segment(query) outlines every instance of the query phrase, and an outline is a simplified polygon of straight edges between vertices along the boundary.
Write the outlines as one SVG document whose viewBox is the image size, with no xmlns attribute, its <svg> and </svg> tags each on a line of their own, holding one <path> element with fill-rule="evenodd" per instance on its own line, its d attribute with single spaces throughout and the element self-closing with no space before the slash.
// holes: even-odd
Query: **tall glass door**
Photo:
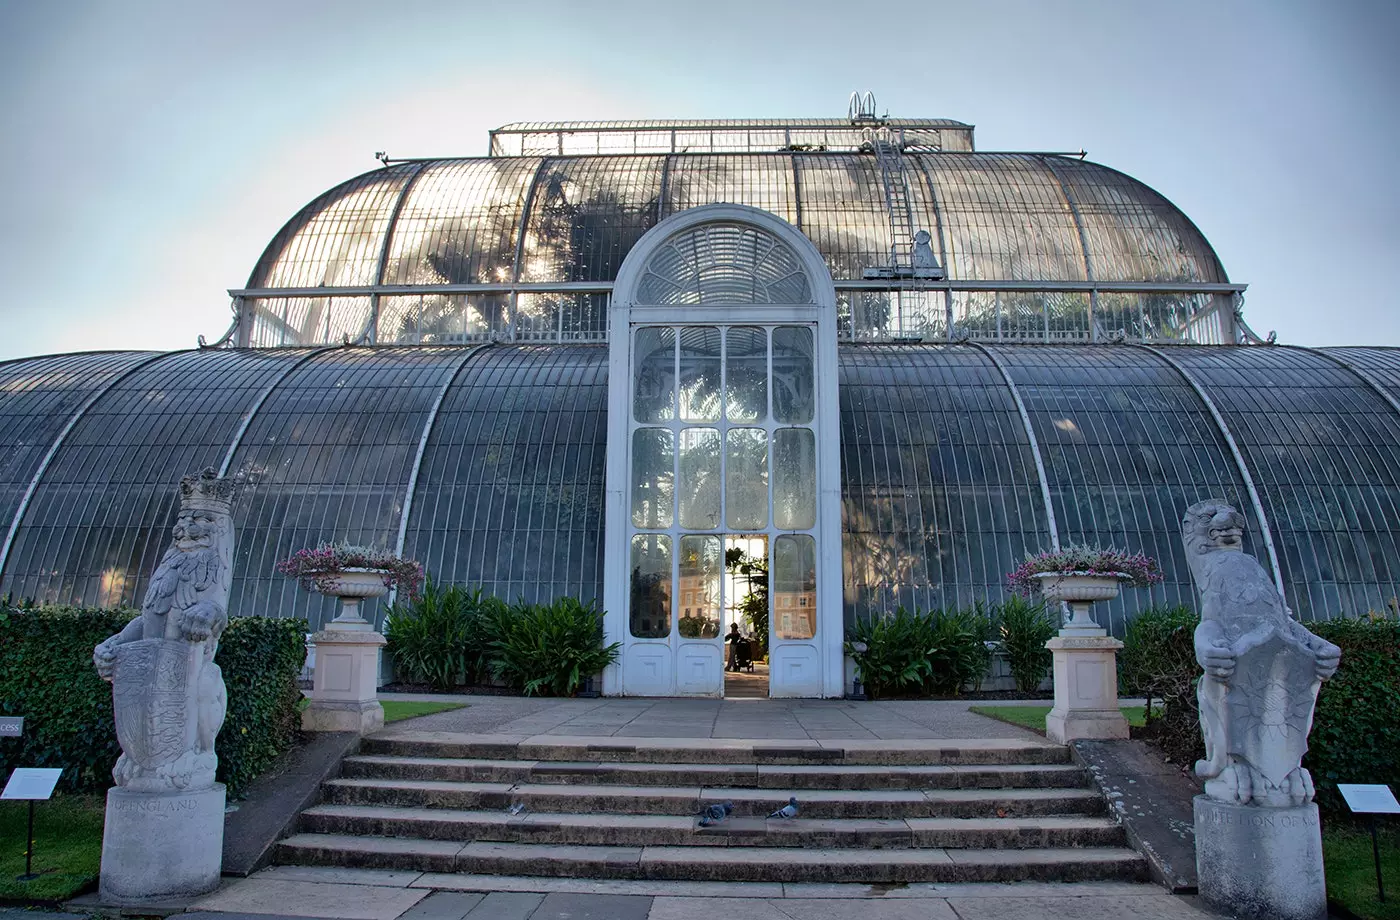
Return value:
<svg viewBox="0 0 1400 920">
<path fill-rule="evenodd" d="M 820 695 L 820 675 L 813 643 L 817 626 L 817 469 L 814 329 L 809 325 L 635 325 L 631 330 L 631 416 L 629 422 L 628 629 L 623 656 L 624 685 L 628 694 L 719 696 L 723 690 L 722 612 L 726 607 L 724 568 L 725 535 L 765 536 L 770 574 L 769 644 L 774 667 L 783 669 L 793 695 Z"/>
</svg>

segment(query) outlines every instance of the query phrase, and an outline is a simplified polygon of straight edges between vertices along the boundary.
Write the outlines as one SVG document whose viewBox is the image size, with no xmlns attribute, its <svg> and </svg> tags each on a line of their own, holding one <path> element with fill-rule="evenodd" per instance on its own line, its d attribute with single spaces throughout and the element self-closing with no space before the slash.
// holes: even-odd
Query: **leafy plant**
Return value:
<svg viewBox="0 0 1400 920">
<path fill-rule="evenodd" d="M 404 559 L 387 550 L 341 543 L 322 543 L 316 547 L 298 550 L 291 557 L 276 564 L 275 569 L 284 575 L 297 578 L 303 589 L 333 594 L 337 584 L 337 576 L 348 570 L 357 569 L 377 571 L 383 575 L 385 586 L 410 596 L 415 595 L 423 578 L 423 570 L 419 562 Z"/>
<path fill-rule="evenodd" d="M 435 690 L 445 691 L 463 683 L 476 683 L 488 670 L 490 633 L 487 625 L 495 621 L 487 609 L 506 605 L 496 597 L 484 596 L 480 588 L 470 590 L 458 585 L 440 586 L 429 578 L 418 596 L 396 602 L 386 615 L 385 632 L 387 647 L 396 667 L 407 681 L 429 684 Z"/>
<path fill-rule="evenodd" d="M 1037 575 L 1046 573 L 1083 574 L 1106 576 L 1119 576 L 1126 586 L 1147 587 L 1161 582 L 1164 576 L 1155 560 L 1141 553 L 1130 553 L 1112 548 L 1101 548 L 1082 545 L 1069 545 L 1060 549 L 1027 556 L 1024 562 L 1007 575 L 1007 586 L 1012 592 L 1024 595 L 1033 595 L 1040 588 Z"/>
<path fill-rule="evenodd" d="M 574 598 L 562 597 L 549 604 L 519 603 L 492 611 L 488 623 L 493 637 L 490 643 L 492 673 L 527 695 L 570 696 L 577 692 L 585 680 L 617 660 L 622 643 L 603 646 L 603 614 L 592 602 L 584 603 Z"/>
<path fill-rule="evenodd" d="M 1031 694 L 1038 689 L 1052 665 L 1052 653 L 1044 646 L 1057 632 L 1056 618 L 1050 614 L 1043 602 L 1032 602 L 1018 595 L 1011 595 L 997 609 L 996 626 L 1002 648 L 1006 653 L 1017 691 Z"/>
<path fill-rule="evenodd" d="M 980 680 L 990 666 L 990 653 L 985 644 L 991 630 L 991 619 L 979 605 L 965 610 L 948 611 L 910 612 L 901 606 L 891 615 L 859 619 L 847 634 L 846 650 L 852 657 L 867 694 L 872 698 L 893 695 L 935 694 L 954 695 L 967 686 Z"/>
<path fill-rule="evenodd" d="M 111 769 L 120 753 L 113 718 L 111 687 L 96 675 L 92 660 L 92 647 L 127 625 L 137 612 L 126 609 L 107 610 L 65 607 L 0 607 L 0 714 L 26 717 L 23 737 L 0 743 L 0 776 L 17 766 L 62 767 L 61 785 L 67 791 L 100 791 L 111 786 Z M 296 681 L 305 659 L 305 621 L 290 618 L 233 617 L 222 635 L 215 661 L 220 666 L 228 692 L 227 716 L 216 741 L 219 778 L 234 797 L 294 743 L 298 723 L 297 704 L 301 698 Z"/>
</svg>

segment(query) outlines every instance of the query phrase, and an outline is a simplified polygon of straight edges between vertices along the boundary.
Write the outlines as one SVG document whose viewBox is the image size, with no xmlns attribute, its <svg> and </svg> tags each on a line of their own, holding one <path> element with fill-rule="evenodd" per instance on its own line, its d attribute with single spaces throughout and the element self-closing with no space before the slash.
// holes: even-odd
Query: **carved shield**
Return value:
<svg viewBox="0 0 1400 920">
<path fill-rule="evenodd" d="M 1320 683 L 1316 676 L 1314 656 L 1290 637 L 1276 631 L 1264 641 L 1238 654 L 1235 672 L 1230 680 L 1227 698 L 1227 736 L 1229 753 L 1246 761 L 1277 786 L 1298 766 L 1307 749 L 1307 740 Z"/>
<path fill-rule="evenodd" d="M 146 770 L 154 770 L 158 765 L 172 761 L 195 746 L 197 717 L 195 667 L 198 661 L 199 645 L 184 641 L 163 639 L 145 639 L 122 644 L 115 649 L 112 677 L 115 723 L 118 739 L 126 755 Z"/>
</svg>

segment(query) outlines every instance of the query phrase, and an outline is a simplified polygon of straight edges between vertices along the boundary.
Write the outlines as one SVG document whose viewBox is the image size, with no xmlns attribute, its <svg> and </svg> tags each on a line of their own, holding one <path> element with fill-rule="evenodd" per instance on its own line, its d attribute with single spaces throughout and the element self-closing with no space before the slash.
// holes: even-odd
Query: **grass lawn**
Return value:
<svg viewBox="0 0 1400 920">
<path fill-rule="evenodd" d="M 1043 735 L 1045 731 L 1045 718 L 1053 706 L 1026 705 L 1014 706 L 979 705 L 970 707 L 971 712 L 1035 731 Z M 1144 706 L 1125 706 L 1121 710 L 1131 726 L 1144 726 Z"/>
<path fill-rule="evenodd" d="M 447 702 L 389 700 L 381 702 L 385 715 L 385 722 L 390 723 L 411 718 L 464 708 L 467 704 Z"/>
<path fill-rule="evenodd" d="M 1393 818 L 1379 822 L 1380 853 L 1387 901 L 1382 903 L 1377 900 L 1375 865 L 1370 835 L 1364 827 L 1337 823 L 1325 824 L 1323 839 L 1324 857 L 1329 901 L 1342 906 L 1363 920 L 1400 920 L 1400 823 Z"/>
<path fill-rule="evenodd" d="M 33 870 L 40 878 L 27 882 L 16 881 L 16 877 L 24 872 L 28 803 L 21 801 L 0 801 L 0 899 L 54 901 L 69 898 L 96 881 L 99 871 L 105 800 L 100 796 L 68 795 L 36 803 Z"/>
</svg>

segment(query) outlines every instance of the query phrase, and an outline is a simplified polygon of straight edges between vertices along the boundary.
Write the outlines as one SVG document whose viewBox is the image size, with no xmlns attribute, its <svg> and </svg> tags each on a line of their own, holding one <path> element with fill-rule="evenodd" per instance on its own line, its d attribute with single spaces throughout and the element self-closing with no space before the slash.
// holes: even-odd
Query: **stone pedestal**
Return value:
<svg viewBox="0 0 1400 920">
<path fill-rule="evenodd" d="M 1071 634 L 1062 633 L 1045 644 L 1053 656 L 1054 705 L 1046 720 L 1046 735 L 1051 740 L 1060 744 L 1079 739 L 1128 739 L 1128 723 L 1119 709 L 1117 691 L 1116 653 L 1124 644 L 1099 630 L 1099 635 L 1085 635 L 1082 631 Z"/>
<path fill-rule="evenodd" d="M 1208 904 L 1232 916 L 1254 920 L 1324 920 L 1328 916 L 1318 809 L 1314 803 L 1295 807 L 1268 807 L 1229 805 L 1201 795 L 1194 798 L 1194 821 L 1199 894 Z"/>
<path fill-rule="evenodd" d="M 386 639 L 361 620 L 363 626 L 338 620 L 314 636 L 316 650 L 312 692 L 309 704 L 302 714 L 302 729 L 310 731 L 355 731 L 363 734 L 378 730 L 384 723 L 383 708 L 377 699 L 378 665 L 379 650 L 386 644 Z"/>
<path fill-rule="evenodd" d="M 105 903 L 136 906 L 196 896 L 214 890 L 220 883 L 225 803 L 225 786 L 217 784 L 195 792 L 133 792 L 117 786 L 108 791 L 100 871 L 100 896 Z"/>
</svg>

